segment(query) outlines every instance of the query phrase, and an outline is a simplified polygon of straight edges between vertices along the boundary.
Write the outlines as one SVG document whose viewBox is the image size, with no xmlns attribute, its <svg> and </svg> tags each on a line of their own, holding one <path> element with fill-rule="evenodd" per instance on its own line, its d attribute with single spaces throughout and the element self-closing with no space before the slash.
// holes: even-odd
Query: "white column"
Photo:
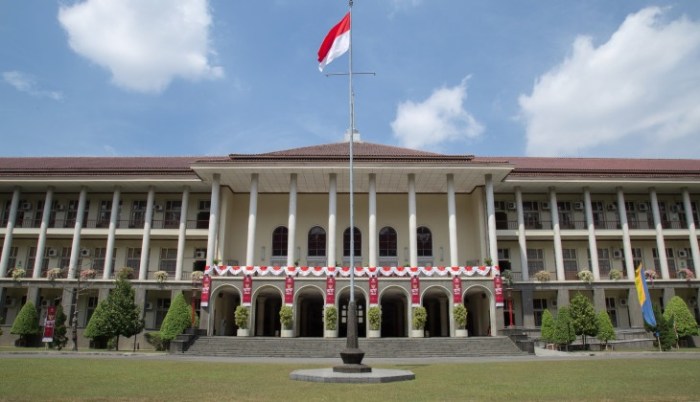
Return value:
<svg viewBox="0 0 700 402">
<path fill-rule="evenodd" d="M 376 174 L 369 174 L 369 202 L 368 206 L 369 218 L 368 236 L 369 240 L 369 267 L 377 267 L 377 254 L 378 250 L 377 243 L 376 210 Z"/>
<path fill-rule="evenodd" d="M 120 207 L 119 208 L 120 200 L 120 188 L 115 186 L 111 207 L 111 211 L 107 243 L 106 247 L 105 262 L 103 274 L 103 279 L 109 279 L 112 273 L 113 269 L 112 261 L 114 252 L 116 230 Z"/>
<path fill-rule="evenodd" d="M 182 275 L 183 269 L 184 255 L 186 243 L 186 233 L 189 204 L 190 186 L 185 186 L 183 190 L 181 206 L 181 212 L 179 226 L 178 239 L 175 280 L 183 280 Z"/>
<path fill-rule="evenodd" d="M 0 257 L 0 278 L 6 277 L 7 275 L 8 268 L 15 268 L 13 267 L 8 267 L 9 259 L 11 251 L 13 232 L 15 225 L 19 203 L 20 191 L 20 187 L 14 187 L 13 196 L 11 201 L 9 214 L 3 246 L 2 253 Z"/>
<path fill-rule="evenodd" d="M 586 186 L 584 189 L 584 201 L 586 218 L 586 222 L 588 230 L 588 236 L 589 248 L 591 264 L 591 268 L 595 281 L 600 281 L 600 273 L 597 248 L 597 242 L 595 230 L 595 224 L 593 216 L 592 203 L 590 189 Z"/>
<path fill-rule="evenodd" d="M 84 215 L 86 204 L 87 191 L 85 187 L 82 187 L 80 193 L 77 213 L 72 244 L 69 262 L 68 278 L 73 279 L 76 277 L 77 265 L 80 249 L 81 232 L 83 225 Z"/>
<path fill-rule="evenodd" d="M 34 264 L 32 277 L 36 279 L 41 277 L 41 269 L 43 264 L 47 230 L 48 228 L 49 221 L 52 208 L 54 187 L 49 187 L 46 194 L 40 227 L 40 231 L 36 249 L 35 263 Z"/>
<path fill-rule="evenodd" d="M 632 250 L 626 211 L 626 209 L 622 187 L 617 187 L 617 199 L 619 215 L 623 234 L 623 248 L 626 266 L 627 278 L 631 280 L 635 277 L 634 272 L 635 267 L 634 267 Z"/>
<path fill-rule="evenodd" d="M 334 268 L 336 264 L 336 227 L 337 205 L 337 178 L 335 173 L 331 173 L 329 176 L 329 203 L 328 222 L 327 245 L 327 254 L 328 258 L 327 265 Z"/>
<path fill-rule="evenodd" d="M 454 176 L 453 174 L 447 174 L 447 192 L 448 214 L 449 243 L 450 251 L 450 266 L 459 266 L 459 261 L 458 257 L 459 255 L 458 244 L 457 229 L 456 206 Z"/>
<path fill-rule="evenodd" d="M 554 240 L 555 264 L 558 281 L 559 280 L 561 281 L 565 280 L 565 275 L 564 268 L 560 226 L 558 212 L 558 206 L 555 188 L 553 187 L 549 187 L 550 210 Z"/>
<path fill-rule="evenodd" d="M 145 280 L 147 279 L 150 250 L 150 235 L 152 224 L 155 194 L 155 190 L 153 186 L 150 186 L 148 191 L 146 211 L 144 225 L 139 272 L 139 280 Z"/>
<path fill-rule="evenodd" d="M 408 201 L 409 223 L 409 252 L 410 266 L 415 268 L 418 264 L 417 259 L 417 228 L 416 205 L 416 197 L 415 174 L 408 174 Z"/>
<path fill-rule="evenodd" d="M 519 244 L 522 275 L 522 281 L 529 281 L 529 268 L 527 256 L 527 247 L 525 223 L 524 216 L 522 194 L 521 188 L 519 186 L 515 188 L 516 205 L 518 224 L 518 238 Z"/>
<path fill-rule="evenodd" d="M 668 263 L 666 255 L 665 241 L 663 231 L 663 229 L 656 191 L 654 187 L 649 188 L 650 198 L 656 234 L 656 242 L 658 257 L 660 264 L 661 273 L 662 279 L 669 279 L 669 272 Z"/>
<path fill-rule="evenodd" d="M 700 251 L 698 243 L 696 227 L 692 210 L 692 206 L 688 189 L 683 187 L 682 192 L 686 221 L 688 222 L 689 238 L 691 253 L 695 269 L 695 276 L 696 278 L 700 277 Z"/>
<path fill-rule="evenodd" d="M 287 257 L 287 266 L 295 266 L 295 263 L 300 256 L 295 256 L 296 244 L 296 228 L 297 194 L 297 174 L 293 173 L 290 176 L 289 200 L 288 223 L 288 234 Z"/>
<path fill-rule="evenodd" d="M 255 233 L 256 229 L 257 209 L 258 185 L 258 174 L 251 174 L 249 206 L 248 233 L 247 237 L 246 258 L 246 266 L 253 266 L 254 262 Z"/>
<path fill-rule="evenodd" d="M 207 251 L 206 266 L 212 266 L 214 259 L 217 259 L 216 240 L 218 231 L 219 215 L 220 184 L 220 175 L 216 172 L 212 177 L 212 184 L 210 204 L 210 213 L 208 230 Z"/>
<path fill-rule="evenodd" d="M 487 223 L 488 231 L 487 231 L 489 250 L 489 257 L 492 261 L 492 264 L 498 264 L 498 254 L 496 232 L 495 207 L 493 181 L 492 174 L 486 174 L 485 179 L 486 195 Z"/>
</svg>

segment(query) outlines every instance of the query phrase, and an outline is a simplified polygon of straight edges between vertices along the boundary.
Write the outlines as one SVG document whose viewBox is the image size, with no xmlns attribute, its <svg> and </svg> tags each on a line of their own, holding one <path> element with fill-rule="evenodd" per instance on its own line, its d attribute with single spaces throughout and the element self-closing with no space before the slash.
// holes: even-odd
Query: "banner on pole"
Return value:
<svg viewBox="0 0 700 402">
<path fill-rule="evenodd" d="M 253 281 L 252 276 L 250 275 L 246 275 L 243 280 L 243 288 L 242 305 L 245 306 L 251 306 L 252 287 Z"/>
<path fill-rule="evenodd" d="M 285 280 L 285 305 L 290 306 L 294 305 L 293 304 L 294 298 L 294 278 L 291 276 L 287 276 Z"/>
<path fill-rule="evenodd" d="M 48 309 L 44 325 L 44 331 L 43 335 L 42 342 L 53 342 L 55 325 L 56 313 L 56 306 L 49 306 Z"/>
<path fill-rule="evenodd" d="M 456 304 L 461 304 L 462 302 L 462 287 L 461 278 L 458 276 L 454 276 L 452 280 L 453 286 L 453 303 Z"/>
<path fill-rule="evenodd" d="M 413 305 L 419 305 L 420 303 L 420 281 L 417 275 L 415 275 L 411 277 L 411 301 Z"/>
<path fill-rule="evenodd" d="M 336 286 L 335 281 L 335 277 L 331 275 L 329 275 L 326 279 L 326 305 L 334 305 L 335 303 L 335 290 Z"/>
<path fill-rule="evenodd" d="M 369 296 L 370 306 L 374 306 L 378 305 L 378 278 L 375 274 L 375 276 L 371 276 L 369 279 Z"/>
<path fill-rule="evenodd" d="M 494 285 L 495 295 L 496 307 L 501 309 L 504 305 L 504 299 L 502 283 L 502 279 L 500 275 L 498 275 L 494 277 Z"/>
<path fill-rule="evenodd" d="M 210 293 L 211 287 L 211 279 L 210 275 L 205 274 L 202 278 L 202 285 L 201 302 L 201 306 L 204 307 L 208 307 Z"/>
</svg>

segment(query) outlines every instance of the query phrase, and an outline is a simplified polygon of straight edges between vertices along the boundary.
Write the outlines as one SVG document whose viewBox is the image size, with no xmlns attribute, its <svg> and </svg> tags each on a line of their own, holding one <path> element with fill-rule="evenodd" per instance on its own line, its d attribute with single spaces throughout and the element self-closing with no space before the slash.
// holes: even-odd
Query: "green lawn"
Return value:
<svg viewBox="0 0 700 402">
<path fill-rule="evenodd" d="M 446 401 L 487 400 L 510 401 L 545 400 L 555 401 L 568 400 L 687 401 L 700 399 L 700 384 L 697 380 L 700 364 L 698 359 L 643 359 L 507 362 L 495 363 L 390 365 L 381 367 L 413 370 L 417 380 L 398 383 L 362 385 L 306 383 L 288 380 L 289 373 L 295 369 L 319 367 L 310 365 L 261 363 L 257 364 L 195 362 L 172 360 L 155 361 L 133 358 L 0 358 L 0 400 L 155 400 L 172 401 L 187 400 L 286 401 L 363 400 L 400 401 Z"/>
</svg>

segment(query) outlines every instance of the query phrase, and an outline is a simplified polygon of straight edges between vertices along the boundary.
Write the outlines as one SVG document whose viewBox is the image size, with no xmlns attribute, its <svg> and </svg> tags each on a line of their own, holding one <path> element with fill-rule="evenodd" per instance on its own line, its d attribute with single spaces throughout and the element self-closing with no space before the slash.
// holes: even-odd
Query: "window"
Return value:
<svg viewBox="0 0 700 402">
<path fill-rule="evenodd" d="M 98 278 L 104 272 L 104 268 L 106 261 L 106 248 L 95 248 L 94 251 L 92 263 L 92 268 L 97 272 Z M 112 269 L 114 269 L 115 265 L 115 257 L 116 251 L 113 249 L 111 261 Z"/>
<path fill-rule="evenodd" d="M 417 257 L 433 257 L 432 239 L 432 232 L 426 227 L 422 226 L 417 228 Z"/>
<path fill-rule="evenodd" d="M 533 275 L 537 272 L 545 269 L 544 260 L 544 254 L 543 249 L 533 249 L 527 248 L 527 256 L 529 273 Z"/>
<path fill-rule="evenodd" d="M 167 201 L 165 205 L 164 218 L 164 225 L 163 227 L 167 229 L 178 228 L 181 214 L 182 201 Z"/>
<path fill-rule="evenodd" d="M 559 223 L 561 229 L 575 229 L 573 216 L 572 205 L 568 200 L 563 202 L 558 202 L 557 204 Z"/>
<path fill-rule="evenodd" d="M 615 299 L 614 297 L 606 297 L 606 309 L 608 316 L 609 316 L 612 323 L 613 327 L 617 327 L 617 313 Z"/>
<path fill-rule="evenodd" d="M 391 227 L 383 227 L 379 232 L 379 257 L 397 257 L 397 234 L 395 230 Z"/>
<path fill-rule="evenodd" d="M 76 223 L 79 203 L 79 200 L 71 200 L 68 204 L 68 208 L 66 213 L 66 217 L 64 221 L 64 227 L 68 228 L 70 227 L 74 227 Z M 88 199 L 85 204 L 85 209 L 83 215 L 83 226 L 87 221 L 88 215 L 90 207 L 90 202 Z"/>
<path fill-rule="evenodd" d="M 673 254 L 673 248 L 666 248 L 665 253 L 666 251 L 666 258 L 669 270 L 669 272 L 675 272 L 675 260 Z M 654 269 L 656 273 L 659 278 L 661 276 L 660 263 L 659 253 L 657 248 L 652 248 L 652 252 L 654 263 Z"/>
<path fill-rule="evenodd" d="M 535 326 L 540 327 L 542 324 L 542 316 L 544 311 L 547 310 L 547 299 L 539 298 L 533 298 L 533 311 Z"/>
<path fill-rule="evenodd" d="M 611 269 L 610 256 L 610 250 L 607 248 L 597 248 L 598 259 L 599 271 L 601 277 L 608 276 Z M 590 250 L 587 250 L 588 256 L 588 264 L 592 271 L 592 268 Z"/>
<path fill-rule="evenodd" d="M 625 205 L 626 215 L 628 223 L 628 227 L 631 229 L 636 229 L 640 227 L 638 217 L 636 211 L 636 203 L 633 201 L 625 201 Z"/>
<path fill-rule="evenodd" d="M 96 296 L 89 296 L 87 300 L 86 312 L 85 321 L 84 325 L 87 326 L 98 304 L 98 297 Z"/>
<path fill-rule="evenodd" d="M 578 280 L 578 266 L 576 249 L 568 249 L 564 248 L 566 249 L 562 249 L 565 277 L 566 280 Z"/>
<path fill-rule="evenodd" d="M 197 215 L 196 228 L 199 229 L 207 229 L 209 225 L 210 209 L 211 205 L 211 201 L 199 201 L 198 211 Z"/>
<path fill-rule="evenodd" d="M 112 200 L 102 200 L 100 204 L 98 211 L 96 223 L 96 227 L 100 228 L 104 228 L 109 226 L 110 219 L 111 215 L 112 205 Z"/>
<path fill-rule="evenodd" d="M 36 261 L 36 257 L 37 249 L 36 247 L 30 247 L 28 256 L 27 261 L 27 272 L 32 272 Z M 46 272 L 48 271 L 49 261 L 48 257 L 49 249 L 47 246 L 44 250 L 44 257 L 42 261 L 41 273 L 41 277 L 46 277 Z M 8 268 L 12 268 L 9 266 L 8 264 Z"/>
<path fill-rule="evenodd" d="M 536 201 L 523 201 L 523 210 L 525 225 L 526 229 L 542 229 L 542 225 L 540 221 L 539 207 L 539 203 Z"/>
<path fill-rule="evenodd" d="M 275 257 L 283 256 L 287 256 L 288 234 L 288 229 L 283 226 L 279 226 L 273 231 L 272 240 L 272 256 Z"/>
<path fill-rule="evenodd" d="M 17 263 L 18 247 L 10 247 L 8 262 L 7 269 L 7 276 L 9 277 L 13 268 L 15 268 Z M 1 246 L 0 249 L 0 254 L 1 256 L 3 250 Z"/>
<path fill-rule="evenodd" d="M 146 200 L 138 200 L 133 202 L 132 207 L 129 225 L 130 228 L 142 228 L 145 223 L 145 215 L 147 204 Z"/>
<path fill-rule="evenodd" d="M 71 248 L 65 247 L 61 249 L 61 250 L 59 262 L 59 267 L 65 269 L 69 268 L 70 262 L 70 260 Z"/>
<path fill-rule="evenodd" d="M 140 268 L 141 248 L 127 248 L 127 257 L 125 265 L 131 268 L 137 273 Z"/>
<path fill-rule="evenodd" d="M 353 242 L 354 256 L 358 257 L 361 256 L 361 232 L 355 227 L 353 230 Z M 343 237 L 343 257 L 350 257 L 350 228 L 346 228 L 344 232 Z"/>
<path fill-rule="evenodd" d="M 159 270 L 165 271 L 170 274 L 174 274 L 176 270 L 177 248 L 162 248 L 161 250 L 160 257 Z"/>
<path fill-rule="evenodd" d="M 511 270 L 510 251 L 509 249 L 499 249 L 497 250 L 498 254 L 498 264 L 501 271 L 502 272 L 507 270 Z"/>
<path fill-rule="evenodd" d="M 594 225 L 596 229 L 607 229 L 605 209 L 603 201 L 593 201 L 591 204 Z"/>
<path fill-rule="evenodd" d="M 509 225 L 507 212 L 499 211 L 495 212 L 496 228 L 498 230 L 505 230 L 509 229 Z"/>
<path fill-rule="evenodd" d="M 309 230 L 308 237 L 308 256 L 317 257 L 321 257 L 326 255 L 326 233 L 324 229 L 318 226 L 314 226 Z"/>
</svg>

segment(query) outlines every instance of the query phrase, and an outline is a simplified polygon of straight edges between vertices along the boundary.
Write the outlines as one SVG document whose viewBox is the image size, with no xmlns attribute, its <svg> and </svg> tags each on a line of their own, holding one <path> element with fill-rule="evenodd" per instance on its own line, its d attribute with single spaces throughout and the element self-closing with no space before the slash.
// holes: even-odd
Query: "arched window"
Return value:
<svg viewBox="0 0 700 402">
<path fill-rule="evenodd" d="M 314 226 L 309 230 L 308 235 L 308 256 L 313 257 L 326 256 L 326 233 L 324 229 L 318 226 Z"/>
<path fill-rule="evenodd" d="M 429 257 L 433 256 L 432 239 L 432 232 L 426 227 L 422 226 L 417 228 L 417 257 Z"/>
<path fill-rule="evenodd" d="M 397 257 L 397 232 L 391 227 L 383 227 L 379 232 L 379 257 Z"/>
<path fill-rule="evenodd" d="M 288 229 L 283 226 L 279 226 L 273 231 L 272 242 L 272 256 L 287 256 L 288 234 Z"/>
<path fill-rule="evenodd" d="M 354 244 L 353 243 L 354 249 L 354 256 L 361 256 L 361 234 L 359 230 L 355 227 L 353 230 Z M 350 257 L 350 228 L 348 228 L 344 231 L 343 238 L 343 257 Z"/>
</svg>

